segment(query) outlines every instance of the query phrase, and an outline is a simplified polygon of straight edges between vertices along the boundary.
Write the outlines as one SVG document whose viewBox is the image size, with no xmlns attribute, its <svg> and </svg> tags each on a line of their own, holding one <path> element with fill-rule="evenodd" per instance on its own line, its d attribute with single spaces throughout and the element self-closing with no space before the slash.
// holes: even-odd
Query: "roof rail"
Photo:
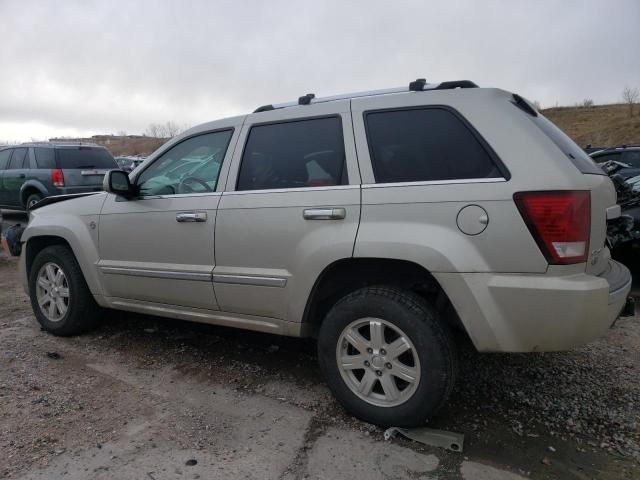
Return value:
<svg viewBox="0 0 640 480">
<path fill-rule="evenodd" d="M 256 113 L 295 106 L 329 102 L 338 100 L 381 95 L 414 91 L 416 92 L 432 90 L 439 90 L 463 88 L 478 88 L 478 85 L 469 80 L 447 81 L 435 84 L 428 84 L 424 78 L 420 78 L 408 84 L 408 87 L 399 87 L 386 89 L 367 91 L 324 97 L 317 97 L 312 93 L 299 97 L 298 101 L 264 105 L 256 109 L 253 113 Z"/>
</svg>

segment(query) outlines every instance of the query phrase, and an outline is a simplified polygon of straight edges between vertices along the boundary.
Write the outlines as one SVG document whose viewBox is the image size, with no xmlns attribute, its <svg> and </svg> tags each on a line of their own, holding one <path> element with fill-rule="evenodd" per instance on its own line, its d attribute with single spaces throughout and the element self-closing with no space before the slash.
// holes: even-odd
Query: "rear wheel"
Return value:
<svg viewBox="0 0 640 480">
<path fill-rule="evenodd" d="M 320 328 L 318 344 L 321 368 L 333 393 L 346 409 L 356 416 L 368 422 L 385 426 L 421 426 L 444 404 L 452 389 L 457 371 L 457 353 L 449 330 L 439 317 L 438 312 L 432 308 L 420 297 L 410 292 L 390 287 L 372 287 L 359 290 L 343 298 L 332 308 Z"/>
<path fill-rule="evenodd" d="M 26 207 L 28 211 L 30 209 L 43 198 L 39 193 L 31 193 L 27 198 L 26 203 Z"/>
<path fill-rule="evenodd" d="M 56 245 L 44 249 L 36 255 L 31 268 L 29 278 L 29 290 L 32 308 L 37 319 L 44 329 L 56 335 L 69 336 L 81 333 L 94 327 L 99 321 L 101 314 L 101 309 L 96 303 L 85 281 L 81 270 L 73 254 L 67 247 Z"/>
</svg>

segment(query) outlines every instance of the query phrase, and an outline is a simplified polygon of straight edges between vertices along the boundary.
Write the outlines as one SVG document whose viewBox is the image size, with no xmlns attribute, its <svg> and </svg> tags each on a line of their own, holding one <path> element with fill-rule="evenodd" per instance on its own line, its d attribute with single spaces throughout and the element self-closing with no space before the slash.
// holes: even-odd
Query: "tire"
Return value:
<svg viewBox="0 0 640 480">
<path fill-rule="evenodd" d="M 397 288 L 380 286 L 360 289 L 339 300 L 329 312 L 321 325 L 318 340 L 318 354 L 321 369 L 331 390 L 340 403 L 353 415 L 367 422 L 382 426 L 412 427 L 424 425 L 445 403 L 454 386 L 458 363 L 457 351 L 450 331 L 436 310 L 417 294 Z M 374 337 L 381 338 L 382 347 L 364 355 L 358 352 L 368 345 L 360 340 L 369 341 L 369 346 L 373 348 L 376 342 Z M 352 369 L 338 368 L 338 356 L 357 355 L 346 359 L 345 363 L 351 363 Z M 373 385 L 368 395 L 356 392 L 361 386 L 366 393 L 368 384 Z M 407 351 L 396 358 L 393 351 L 399 352 L 408 347 Z M 383 334 L 372 335 L 375 330 Z M 413 382 L 404 379 L 415 377 Z M 359 339 L 353 332 L 360 333 Z"/>
<path fill-rule="evenodd" d="M 88 331 L 97 325 L 101 317 L 102 310 L 96 303 L 87 285 L 81 270 L 71 250 L 64 246 L 57 245 L 48 247 L 39 252 L 33 262 L 29 276 L 29 291 L 32 308 L 36 318 L 40 324 L 46 331 L 59 336 L 72 336 Z M 46 282 L 39 283 L 41 275 Z M 58 268 L 62 273 L 62 277 L 58 277 Z M 43 307 L 39 305 L 44 300 Z M 59 299 L 64 306 L 60 306 Z M 52 302 L 54 305 L 52 314 Z M 54 281 L 49 280 L 53 277 Z"/>
<path fill-rule="evenodd" d="M 32 207 L 31 206 L 38 202 L 43 198 L 41 194 L 37 193 L 31 193 L 27 198 L 25 204 L 26 209 L 28 210 Z"/>
</svg>

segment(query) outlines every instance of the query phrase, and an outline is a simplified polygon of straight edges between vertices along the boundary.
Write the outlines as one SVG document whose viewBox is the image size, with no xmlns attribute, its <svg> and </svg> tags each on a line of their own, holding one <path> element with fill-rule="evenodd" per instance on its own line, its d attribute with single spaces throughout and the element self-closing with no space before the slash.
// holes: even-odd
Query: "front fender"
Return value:
<svg viewBox="0 0 640 480">
<path fill-rule="evenodd" d="M 22 235 L 23 257 L 28 250 L 30 241 L 39 237 L 59 237 L 69 244 L 82 271 L 86 282 L 92 294 L 97 295 L 102 295 L 102 286 L 96 265 L 99 259 L 98 248 L 98 227 L 99 218 L 98 214 L 79 216 L 61 212 L 47 215 L 32 215 L 30 222 Z"/>
</svg>

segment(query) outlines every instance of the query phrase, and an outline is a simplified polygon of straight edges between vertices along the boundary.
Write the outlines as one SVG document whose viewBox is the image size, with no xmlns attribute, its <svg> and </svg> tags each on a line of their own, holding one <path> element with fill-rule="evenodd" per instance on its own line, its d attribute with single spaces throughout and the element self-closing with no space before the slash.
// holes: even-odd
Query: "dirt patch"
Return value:
<svg viewBox="0 0 640 480">
<path fill-rule="evenodd" d="M 30 305 L 17 281 L 16 259 L 0 259 L 0 477 L 19 478 L 207 478 L 319 478 L 323 466 L 335 461 L 344 468 L 344 477 L 367 474 L 366 465 L 333 446 L 333 437 L 364 451 L 370 447 L 385 452 L 381 429 L 361 422 L 346 414 L 330 395 L 320 375 L 313 342 L 117 312 L 110 313 L 99 330 L 77 338 L 56 338 L 40 330 L 32 315 Z M 505 470 L 524 477 L 570 479 L 631 479 L 640 477 L 638 459 L 640 399 L 640 326 L 637 318 L 621 320 L 605 338 L 589 346 L 567 353 L 527 355 L 481 355 L 463 347 L 461 379 L 448 406 L 432 423 L 433 427 L 462 432 L 466 434 L 464 454 L 454 454 L 396 438 L 389 470 L 403 462 L 432 461 L 437 478 L 461 478 L 464 459 Z"/>
</svg>

